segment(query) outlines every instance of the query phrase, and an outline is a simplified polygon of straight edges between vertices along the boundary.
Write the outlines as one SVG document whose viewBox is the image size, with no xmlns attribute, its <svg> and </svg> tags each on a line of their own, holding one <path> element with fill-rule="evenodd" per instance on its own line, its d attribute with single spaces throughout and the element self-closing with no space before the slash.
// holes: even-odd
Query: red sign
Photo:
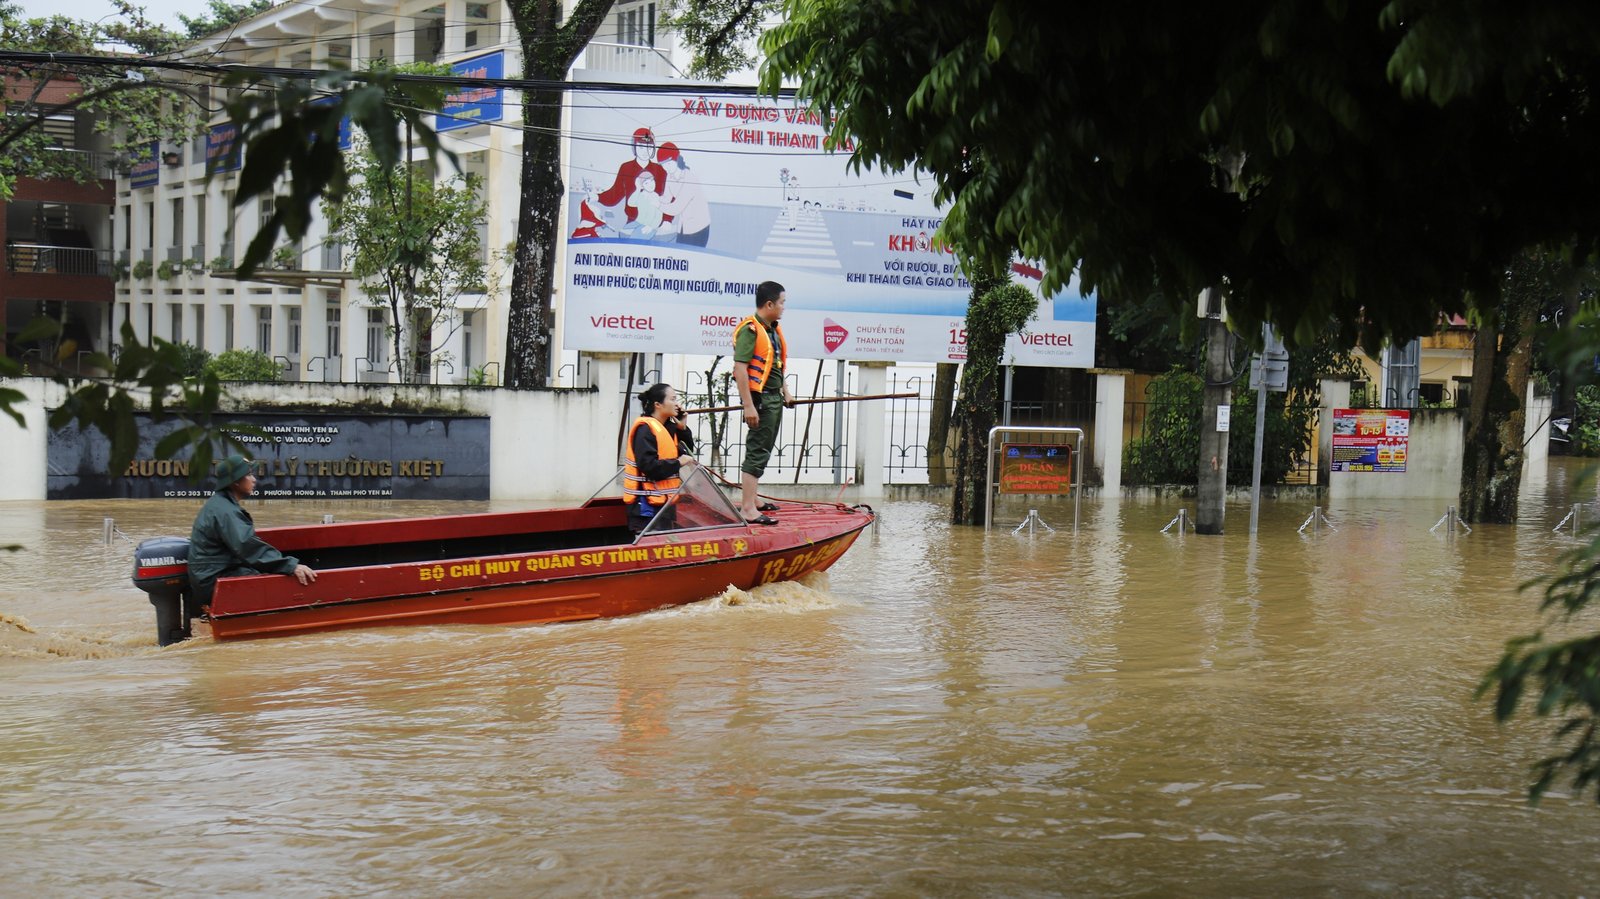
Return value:
<svg viewBox="0 0 1600 899">
<path fill-rule="evenodd" d="M 1035 494 L 1062 495 L 1070 493 L 1072 488 L 1072 447 L 1061 444 L 1007 444 L 1001 446 L 999 489 L 1002 494 Z"/>
</svg>

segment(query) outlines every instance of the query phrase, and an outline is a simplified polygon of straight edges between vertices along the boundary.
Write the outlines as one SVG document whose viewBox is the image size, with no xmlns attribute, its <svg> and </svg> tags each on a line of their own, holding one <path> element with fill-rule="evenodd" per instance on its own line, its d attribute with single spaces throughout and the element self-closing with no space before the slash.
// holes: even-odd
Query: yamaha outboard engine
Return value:
<svg viewBox="0 0 1600 899">
<path fill-rule="evenodd" d="M 192 619 L 200 614 L 191 594 L 187 560 L 190 542 L 187 538 L 168 536 L 145 540 L 136 546 L 132 580 L 135 586 L 147 593 L 156 611 L 159 645 L 165 646 L 190 638 Z"/>
</svg>

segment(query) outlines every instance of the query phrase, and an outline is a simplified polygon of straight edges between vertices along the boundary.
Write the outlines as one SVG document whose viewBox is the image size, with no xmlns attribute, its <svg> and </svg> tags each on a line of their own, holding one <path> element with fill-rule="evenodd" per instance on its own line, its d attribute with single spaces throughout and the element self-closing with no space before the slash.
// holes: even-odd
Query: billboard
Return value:
<svg viewBox="0 0 1600 899">
<path fill-rule="evenodd" d="M 821 118 L 790 100 L 713 93 L 694 95 L 573 91 L 572 138 L 567 175 L 569 226 L 563 294 L 565 348 L 632 352 L 729 353 L 734 325 L 753 310 L 755 285 L 773 279 L 788 291 L 784 327 L 792 356 L 859 361 L 947 362 L 966 359 L 965 312 L 970 292 L 952 251 L 933 238 L 944 217 L 932 201 L 933 183 L 926 175 L 849 169 L 849 147 L 831 147 Z M 1076 279 L 1065 291 L 1043 300 L 1033 322 L 1008 342 L 1005 361 L 1020 365 L 1093 366 L 1095 299 L 1079 297 Z M 1037 287 L 1043 271 L 1022 262 L 1013 267 L 1017 281 Z"/>
<path fill-rule="evenodd" d="M 129 183 L 130 189 L 140 189 L 154 187 L 159 183 L 159 142 L 151 142 L 143 150 L 143 155 L 132 161 L 129 173 Z"/>
<path fill-rule="evenodd" d="M 250 425 L 256 430 L 231 432 L 250 448 L 246 454 L 257 463 L 257 496 L 336 499 L 483 499 L 489 498 L 489 420 L 484 417 L 465 417 L 287 413 L 238 413 L 228 415 L 224 430 L 232 424 Z M 97 429 L 81 430 L 74 424 L 49 433 L 47 447 L 47 499 L 152 498 L 201 498 L 213 492 L 210 478 L 191 484 L 187 461 L 154 459 L 154 446 L 183 424 L 172 417 L 157 421 L 146 413 L 135 414 L 141 444 L 127 468 L 119 476 L 108 476 L 109 442 Z"/>
<path fill-rule="evenodd" d="M 1409 448 L 1410 410 L 1362 409 L 1334 409 L 1333 417 L 1331 472 L 1405 472 Z"/>
<path fill-rule="evenodd" d="M 464 87 L 447 96 L 443 106 L 435 117 L 435 130 L 442 132 L 468 127 L 482 122 L 497 121 L 503 117 L 503 89 L 496 87 Z M 504 77 L 505 51 L 498 51 L 452 64 L 452 72 L 457 78 L 500 79 Z"/>
<path fill-rule="evenodd" d="M 208 172 L 217 173 L 235 171 L 241 167 L 241 157 L 240 148 L 236 145 L 238 133 L 237 125 L 230 122 L 210 127 L 207 132 L 206 155 Z"/>
</svg>

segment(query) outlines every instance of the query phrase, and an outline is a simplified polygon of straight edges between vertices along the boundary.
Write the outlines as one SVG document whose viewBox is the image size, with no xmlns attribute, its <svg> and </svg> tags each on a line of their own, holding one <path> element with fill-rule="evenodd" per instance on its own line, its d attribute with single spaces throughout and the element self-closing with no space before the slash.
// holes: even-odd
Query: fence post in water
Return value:
<svg viewBox="0 0 1600 899">
<path fill-rule="evenodd" d="M 114 539 L 115 531 L 114 518 L 107 517 L 103 519 L 103 539 L 105 545 L 111 545 Z"/>
</svg>

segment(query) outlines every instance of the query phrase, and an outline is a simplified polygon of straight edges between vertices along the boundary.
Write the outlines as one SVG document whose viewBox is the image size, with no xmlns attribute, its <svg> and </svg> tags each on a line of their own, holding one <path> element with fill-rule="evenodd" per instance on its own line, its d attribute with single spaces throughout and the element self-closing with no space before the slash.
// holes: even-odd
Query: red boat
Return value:
<svg viewBox="0 0 1600 899">
<path fill-rule="evenodd" d="M 306 586 L 283 574 L 226 578 L 218 580 L 209 612 L 212 635 L 217 640 L 251 639 L 350 628 L 427 624 L 499 624 L 576 621 L 632 614 L 709 598 L 731 586 L 744 589 L 828 569 L 875 518 L 871 508 L 833 503 L 778 502 L 777 525 L 748 525 L 703 471 L 695 471 L 667 507 L 675 514 L 659 516 L 638 536 L 627 528 L 627 510 L 619 489 L 574 508 L 263 528 L 258 536 L 319 572 L 316 582 Z M 187 540 L 168 537 L 144 542 L 136 550 L 134 579 L 157 607 L 159 641 L 164 645 L 188 636 L 189 620 L 201 612 L 180 607 L 187 593 Z"/>
</svg>

